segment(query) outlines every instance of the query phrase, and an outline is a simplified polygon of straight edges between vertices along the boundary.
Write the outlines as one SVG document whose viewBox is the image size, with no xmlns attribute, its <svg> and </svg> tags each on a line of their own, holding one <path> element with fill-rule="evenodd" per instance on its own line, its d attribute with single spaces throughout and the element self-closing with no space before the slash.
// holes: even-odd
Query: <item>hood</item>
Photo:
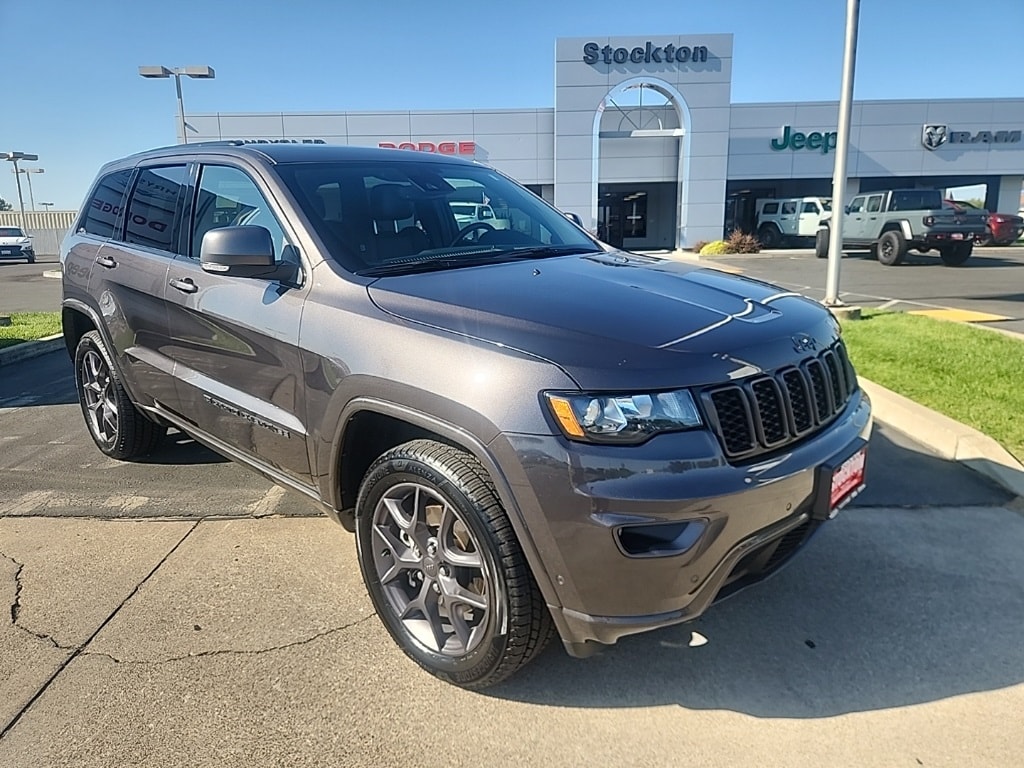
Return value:
<svg viewBox="0 0 1024 768">
<path fill-rule="evenodd" d="M 583 388 L 618 388 L 691 386 L 718 382 L 788 365 L 836 341 L 839 326 L 828 311 L 816 303 L 775 286 L 708 268 L 617 252 L 507 263 L 380 278 L 367 288 L 373 303 L 395 316 L 519 350 L 557 364 Z"/>
<path fill-rule="evenodd" d="M 27 236 L 0 236 L 0 245 L 23 245 L 31 242 Z"/>
</svg>

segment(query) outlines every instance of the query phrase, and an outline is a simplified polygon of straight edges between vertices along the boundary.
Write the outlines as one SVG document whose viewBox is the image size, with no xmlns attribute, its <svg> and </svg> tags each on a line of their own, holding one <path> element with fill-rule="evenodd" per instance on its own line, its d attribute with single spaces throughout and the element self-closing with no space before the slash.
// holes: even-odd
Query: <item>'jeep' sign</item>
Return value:
<svg viewBox="0 0 1024 768">
<path fill-rule="evenodd" d="M 925 124 L 922 130 L 921 141 L 924 147 L 930 150 L 934 150 L 946 143 L 953 144 L 995 144 L 1018 143 L 1022 141 L 1022 130 L 1002 130 L 996 131 L 984 130 L 975 132 L 967 131 L 951 131 L 947 125 L 941 124 Z"/>
</svg>

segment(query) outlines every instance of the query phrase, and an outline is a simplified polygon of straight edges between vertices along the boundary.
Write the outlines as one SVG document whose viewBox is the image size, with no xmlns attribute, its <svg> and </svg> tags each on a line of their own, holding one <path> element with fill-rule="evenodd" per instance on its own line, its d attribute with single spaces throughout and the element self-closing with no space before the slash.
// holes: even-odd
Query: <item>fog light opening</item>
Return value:
<svg viewBox="0 0 1024 768">
<path fill-rule="evenodd" d="M 664 557 L 682 554 L 694 546 L 706 528 L 705 522 L 701 520 L 646 525 L 624 526 L 616 530 L 619 546 L 626 554 L 636 557 Z"/>
</svg>

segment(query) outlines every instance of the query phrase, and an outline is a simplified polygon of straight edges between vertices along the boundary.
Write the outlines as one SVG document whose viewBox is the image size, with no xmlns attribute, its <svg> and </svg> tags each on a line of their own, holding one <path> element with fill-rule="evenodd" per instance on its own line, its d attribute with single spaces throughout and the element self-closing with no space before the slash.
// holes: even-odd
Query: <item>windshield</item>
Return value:
<svg viewBox="0 0 1024 768">
<path fill-rule="evenodd" d="M 21 229 L 16 227 L 0 227 L 0 237 L 25 237 Z"/>
<path fill-rule="evenodd" d="M 330 256 L 351 272 L 370 274 L 427 268 L 445 268 L 575 252 L 582 253 L 602 250 L 595 240 L 536 195 L 489 168 L 470 164 L 409 161 L 402 160 L 282 166 L 279 171 L 326 245 Z"/>
</svg>

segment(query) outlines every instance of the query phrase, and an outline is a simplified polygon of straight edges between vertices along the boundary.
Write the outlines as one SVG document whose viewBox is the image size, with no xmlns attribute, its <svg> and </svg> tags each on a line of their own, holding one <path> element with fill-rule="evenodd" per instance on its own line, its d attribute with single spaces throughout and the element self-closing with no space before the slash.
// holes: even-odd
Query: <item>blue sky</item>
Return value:
<svg viewBox="0 0 1024 768">
<path fill-rule="evenodd" d="M 175 142 L 175 103 L 173 80 L 144 80 L 137 75 L 138 64 L 210 64 L 218 75 L 213 81 L 183 80 L 186 112 L 318 111 L 540 107 L 553 106 L 553 52 L 555 37 L 734 33 L 733 102 L 837 99 L 838 95 L 846 3 L 842 0 L 587 0 L 521 0 L 461 2 L 400 0 L 378 3 L 343 0 L 143 1 L 119 0 L 0 0 L 0 27 L 4 32 L 4 118 L 0 126 L 0 149 L 36 152 L 46 173 L 32 177 L 36 200 L 53 201 L 58 208 L 77 208 L 99 165 L 123 154 Z M 1024 0 L 989 0 L 976 6 L 952 0 L 862 0 L 856 91 L 857 99 L 1024 97 Z M 13 173 L 0 174 L 0 198 L 16 201 Z"/>
</svg>

